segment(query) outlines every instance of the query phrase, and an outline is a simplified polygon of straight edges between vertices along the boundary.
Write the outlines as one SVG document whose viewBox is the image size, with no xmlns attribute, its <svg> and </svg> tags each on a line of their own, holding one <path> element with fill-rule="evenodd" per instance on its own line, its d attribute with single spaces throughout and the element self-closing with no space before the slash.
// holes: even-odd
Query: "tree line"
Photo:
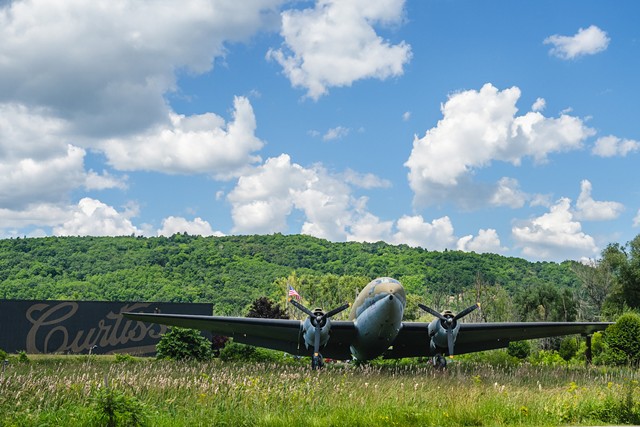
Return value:
<svg viewBox="0 0 640 427">
<path fill-rule="evenodd" d="M 590 266 L 572 262 L 530 262 L 520 258 L 455 251 L 436 251 L 383 243 L 332 242 L 304 235 L 266 235 L 211 237 L 193 236 L 183 233 L 167 237 L 57 237 L 8 239 L 0 240 L 0 299 L 48 299 L 192 302 L 212 302 L 217 315 L 244 315 L 252 302 L 261 297 L 267 297 L 285 308 L 287 284 L 293 285 L 310 305 L 328 308 L 353 300 L 357 292 L 371 279 L 381 276 L 395 277 L 403 283 L 408 295 L 406 320 L 418 319 L 423 314 L 416 308 L 419 301 L 440 309 L 458 310 L 479 301 L 483 308 L 474 314 L 477 321 L 540 320 L 607 320 L 630 308 L 640 307 L 640 235 L 625 245 L 611 244 L 602 253 L 602 257 Z"/>
</svg>

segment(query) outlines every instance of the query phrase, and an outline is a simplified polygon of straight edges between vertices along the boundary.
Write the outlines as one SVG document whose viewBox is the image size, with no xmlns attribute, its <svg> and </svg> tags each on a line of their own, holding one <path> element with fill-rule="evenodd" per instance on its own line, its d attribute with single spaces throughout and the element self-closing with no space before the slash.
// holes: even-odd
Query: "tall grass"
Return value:
<svg viewBox="0 0 640 427">
<path fill-rule="evenodd" d="M 133 402 L 144 415 L 138 419 L 152 426 L 198 425 L 261 426 L 333 426 L 347 425 L 448 426 L 559 425 L 563 424 L 584 425 L 640 422 L 638 372 L 629 369 L 535 367 L 525 364 L 509 368 L 498 368 L 487 364 L 466 362 L 452 363 L 447 371 L 438 371 L 428 366 L 369 366 L 357 367 L 346 364 L 331 365 L 320 371 L 312 371 L 305 365 L 212 362 L 208 363 L 183 363 L 149 360 L 116 362 L 113 358 L 92 356 L 92 359 L 58 357 L 40 358 L 27 363 L 13 362 L 0 378 L 0 426 L 47 425 L 105 425 L 100 398 L 107 387 Z"/>
</svg>

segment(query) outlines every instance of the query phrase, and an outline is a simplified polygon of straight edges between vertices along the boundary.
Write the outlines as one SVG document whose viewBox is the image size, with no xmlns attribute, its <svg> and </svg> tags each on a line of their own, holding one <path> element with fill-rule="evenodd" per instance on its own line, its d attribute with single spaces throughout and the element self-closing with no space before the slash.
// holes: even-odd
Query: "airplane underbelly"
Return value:
<svg viewBox="0 0 640 427">
<path fill-rule="evenodd" d="M 355 325 L 358 335 L 357 339 L 351 347 L 352 354 L 358 359 L 363 360 L 368 360 L 376 357 L 383 353 L 394 341 L 402 325 L 402 318 L 404 306 L 399 298 L 388 297 L 383 300 L 377 302 L 363 312 L 356 320 Z"/>
</svg>

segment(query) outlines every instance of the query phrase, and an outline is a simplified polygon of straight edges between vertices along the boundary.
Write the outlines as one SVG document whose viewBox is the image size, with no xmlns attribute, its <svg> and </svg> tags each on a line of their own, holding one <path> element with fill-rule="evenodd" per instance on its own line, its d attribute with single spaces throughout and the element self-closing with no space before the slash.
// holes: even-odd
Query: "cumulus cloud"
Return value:
<svg viewBox="0 0 640 427">
<path fill-rule="evenodd" d="M 520 89 L 514 87 L 500 91 L 491 84 L 485 84 L 479 91 L 471 90 L 453 94 L 441 108 L 443 118 L 421 138 L 415 138 L 411 155 L 405 164 L 409 169 L 409 183 L 415 194 L 414 202 L 418 204 L 434 204 L 446 199 L 473 206 L 491 200 L 500 189 L 499 184 L 489 188 L 484 188 L 470 181 L 474 171 L 488 166 L 494 161 L 501 161 L 519 165 L 524 157 L 530 157 L 537 163 L 545 162 L 550 153 L 579 149 L 587 137 L 593 135 L 594 131 L 586 126 L 581 119 L 563 114 L 556 118 L 547 118 L 536 110 L 517 117 L 516 103 L 520 96 Z"/>
<path fill-rule="evenodd" d="M 425 221 L 421 215 L 404 216 L 397 220 L 397 231 L 393 236 L 393 242 L 398 244 L 402 243 L 416 247 L 422 247 L 431 250 L 443 250 L 446 248 L 451 248 L 455 246 L 454 228 L 449 217 L 447 216 L 429 222 Z"/>
<path fill-rule="evenodd" d="M 168 173 L 205 173 L 221 177 L 232 176 L 237 174 L 250 164 L 259 161 L 260 157 L 252 154 L 263 147 L 264 143 L 255 136 L 256 122 L 252 107 L 248 99 L 243 97 L 236 97 L 234 101 L 233 121 L 225 123 L 224 119 L 212 113 L 189 116 L 171 114 L 171 127 L 160 126 L 152 128 L 148 131 L 130 138 L 110 139 L 103 143 L 102 147 L 110 163 L 119 170 L 147 170 Z"/>
<path fill-rule="evenodd" d="M 537 98 L 533 105 L 532 104 L 531 110 L 535 112 L 542 111 L 543 111 L 546 105 L 546 100 L 543 98 Z"/>
<path fill-rule="evenodd" d="M 192 222 L 182 217 L 177 217 L 171 216 L 166 218 L 162 222 L 162 228 L 157 231 L 157 235 L 169 237 L 175 234 L 185 232 L 190 235 L 213 236 L 223 236 L 224 234 L 219 231 L 214 231 L 209 223 L 197 216 Z"/>
<path fill-rule="evenodd" d="M 576 204 L 576 211 L 575 218 L 581 220 L 589 220 L 594 221 L 611 220 L 616 218 L 621 214 L 624 209 L 624 205 L 620 203 L 611 201 L 596 201 L 591 197 L 592 186 L 591 182 L 587 180 L 583 180 L 581 183 L 581 191 Z"/>
<path fill-rule="evenodd" d="M 161 1 L 152 5 L 140 1 L 88 2 L 77 0 L 58 2 L 31 0 L 11 3 L 0 10 L 0 57 L 11 58 L 11 66 L 0 67 L 0 102 L 18 102 L 49 108 L 54 116 L 67 120 L 77 134 L 108 136 L 144 131 L 152 124 L 167 121 L 168 109 L 164 94 L 175 89 L 177 69 L 198 74 L 211 70 L 214 58 L 225 55 L 225 43 L 245 40 L 266 25 L 268 17 L 281 2 L 276 0 L 224 1 L 189 0 L 184 2 Z"/>
<path fill-rule="evenodd" d="M 495 206 L 508 206 L 512 208 L 520 208 L 525 204 L 529 196 L 520 190 L 518 180 L 511 178 L 504 177 L 499 180 L 496 189 L 490 200 L 490 203 Z"/>
<path fill-rule="evenodd" d="M 592 55 L 606 50 L 609 44 L 610 40 L 606 32 L 594 25 L 592 25 L 586 29 L 580 28 L 576 34 L 571 36 L 552 35 L 544 40 L 544 44 L 550 44 L 553 46 L 550 51 L 550 54 L 559 58 L 567 60 L 574 59 L 581 56 L 588 55 Z"/>
<path fill-rule="evenodd" d="M 571 201 L 567 198 L 562 198 L 553 205 L 547 213 L 512 227 L 512 234 L 517 246 L 521 248 L 523 255 L 535 259 L 544 259 L 556 261 L 562 261 L 575 256 L 593 257 L 599 252 L 593 237 L 583 232 L 580 222 L 575 221 L 570 208 Z"/>
<path fill-rule="evenodd" d="M 469 235 L 461 237 L 457 243 L 457 249 L 465 252 L 488 253 L 503 253 L 508 249 L 502 246 L 497 231 L 494 229 L 481 229 L 477 236 Z"/>
<path fill-rule="evenodd" d="M 612 135 L 602 137 L 597 139 L 592 150 L 592 154 L 602 157 L 610 157 L 619 156 L 623 157 L 630 153 L 640 150 L 640 142 L 628 139 L 622 139 Z"/>
<path fill-rule="evenodd" d="M 131 223 L 129 216 L 130 212 L 118 212 L 112 207 L 92 198 L 83 198 L 73 210 L 69 219 L 65 221 L 60 225 L 53 228 L 53 234 L 57 236 L 113 236 L 137 234 L 141 234 L 141 231 Z"/>
<path fill-rule="evenodd" d="M 327 93 L 330 87 L 350 86 L 356 80 L 367 78 L 385 79 L 403 74 L 403 67 L 411 58 L 411 47 L 404 42 L 394 45 L 377 35 L 373 26 L 379 24 L 399 24 L 403 17 L 404 0 L 357 0 L 351 1 L 329 0 L 318 0 L 315 7 L 302 10 L 290 10 L 282 13 L 282 25 L 281 34 L 285 40 L 282 49 L 271 49 L 266 56 L 278 62 L 294 87 L 306 88 L 308 98 L 317 99 Z"/>
<path fill-rule="evenodd" d="M 109 171 L 103 170 L 102 174 L 99 174 L 92 170 L 87 172 L 84 185 L 87 190 L 101 190 L 113 188 L 117 188 L 123 190 L 128 188 L 127 182 L 128 176 L 117 177 L 112 175 Z"/>
</svg>

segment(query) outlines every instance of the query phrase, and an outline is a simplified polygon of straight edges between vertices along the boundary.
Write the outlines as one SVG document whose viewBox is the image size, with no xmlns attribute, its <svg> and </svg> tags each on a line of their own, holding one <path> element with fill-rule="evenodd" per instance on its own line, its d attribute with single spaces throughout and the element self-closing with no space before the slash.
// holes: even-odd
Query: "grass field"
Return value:
<svg viewBox="0 0 640 427">
<path fill-rule="evenodd" d="M 354 366 L 347 364 L 332 365 L 321 371 L 310 371 L 307 365 L 221 362 L 217 360 L 207 363 L 182 363 L 147 359 L 115 358 L 111 356 L 48 356 L 20 362 L 15 357 L 0 376 L 0 426 L 135 425 L 166 426 L 184 425 L 273 426 L 432 426 L 577 425 L 632 424 L 640 422 L 640 391 L 637 371 L 625 368 L 543 367 L 525 364 L 500 368 L 468 361 L 452 363 L 447 371 L 437 371 L 429 366 Z"/>
</svg>

